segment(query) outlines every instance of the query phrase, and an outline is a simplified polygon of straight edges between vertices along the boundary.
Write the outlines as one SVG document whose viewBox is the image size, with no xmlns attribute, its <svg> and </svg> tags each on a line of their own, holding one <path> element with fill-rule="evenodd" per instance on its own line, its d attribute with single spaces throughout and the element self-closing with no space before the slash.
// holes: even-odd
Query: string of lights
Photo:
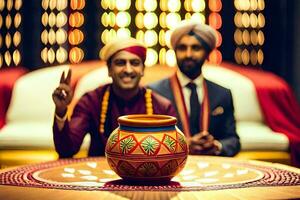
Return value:
<svg viewBox="0 0 300 200">
<path fill-rule="evenodd" d="M 41 12 L 40 25 L 41 29 L 33 30 L 20 29 L 23 22 L 23 16 L 20 10 L 25 2 L 21 0 L 0 0 L 0 67 L 19 66 L 22 61 L 22 52 L 20 48 L 25 31 L 40 31 L 40 40 L 33 40 L 39 45 L 32 45 L 39 48 L 30 51 L 39 51 L 41 65 L 51 65 L 67 63 L 79 63 L 89 58 L 100 59 L 89 55 L 93 50 L 93 55 L 98 55 L 102 46 L 117 37 L 135 37 L 147 46 L 147 53 L 146 66 L 151 66 L 158 63 L 176 66 L 175 52 L 170 47 L 170 37 L 171 29 L 184 19 L 191 19 L 208 24 L 217 30 L 217 48 L 212 51 L 208 60 L 213 63 L 221 63 L 225 52 L 221 49 L 223 42 L 222 30 L 227 29 L 223 21 L 222 10 L 225 2 L 221 0 L 135 0 L 97 0 L 97 6 L 92 11 L 98 13 L 95 26 L 87 30 L 87 21 L 94 16 L 89 13 L 92 2 L 84 0 L 41 0 L 40 7 Z M 265 36 L 264 29 L 266 21 L 264 14 L 265 4 L 264 0 L 232 0 L 233 21 L 235 29 L 231 39 L 236 48 L 231 52 L 237 64 L 261 66 L 264 60 L 264 52 Z M 91 40 L 95 44 L 92 48 L 86 43 Z M 91 36 L 94 31 L 97 37 Z"/>
<path fill-rule="evenodd" d="M 23 2 L 22 0 L 8 0 L 5 2 L 4 0 L 0 0 L 0 31 L 1 29 L 0 36 L 0 68 L 5 65 L 8 66 L 14 66 L 18 65 L 21 61 L 22 57 L 20 51 L 19 46 L 21 42 L 22 38 L 20 31 L 20 27 L 22 22 L 22 17 L 20 13 L 20 9 L 21 9 Z"/>
<path fill-rule="evenodd" d="M 265 16 L 262 14 L 265 8 L 265 4 L 264 0 L 235 0 L 234 4 L 236 11 L 234 18 L 234 23 L 236 27 L 234 34 L 234 40 L 236 47 L 234 54 L 235 61 L 239 64 L 247 65 L 260 66 L 263 64 L 264 57 L 264 53 L 262 49 L 264 44 L 265 40 L 263 29 L 265 26 Z"/>
</svg>

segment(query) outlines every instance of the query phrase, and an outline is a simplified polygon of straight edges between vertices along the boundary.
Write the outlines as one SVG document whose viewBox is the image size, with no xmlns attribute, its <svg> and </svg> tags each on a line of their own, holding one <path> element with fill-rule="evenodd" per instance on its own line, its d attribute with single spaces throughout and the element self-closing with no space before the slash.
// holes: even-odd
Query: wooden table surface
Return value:
<svg viewBox="0 0 300 200">
<path fill-rule="evenodd" d="M 293 199 L 300 198 L 300 184 L 293 186 L 258 186 L 242 188 L 222 189 L 191 191 L 134 191 L 130 190 L 126 191 L 105 191 L 95 190 L 91 191 L 81 190 L 72 190 L 48 188 L 26 187 L 6 185 L 0 185 L 0 199 L 7 200 L 13 199 L 32 200 L 40 199 L 44 200 L 79 199 L 83 200 L 86 199 L 90 200 L 99 199 L 152 199 L 186 199 L 190 200 L 197 199 Z M 203 157 L 199 156 L 189 156 L 187 165 L 184 170 L 188 170 L 192 168 L 192 162 L 199 160 L 207 160 L 212 163 L 216 162 L 223 163 L 239 162 L 266 168 L 274 168 L 296 173 L 297 177 L 300 177 L 300 169 L 280 164 L 257 161 L 245 161 L 232 158 L 209 157 L 207 156 Z M 2 173 L 13 170 L 11 167 L 0 171 Z M 181 184 L 182 178 L 181 176 L 175 177 Z M 106 158 L 99 158 L 99 161 L 104 162 Z M 19 169 L 19 167 L 13 169 Z"/>
</svg>

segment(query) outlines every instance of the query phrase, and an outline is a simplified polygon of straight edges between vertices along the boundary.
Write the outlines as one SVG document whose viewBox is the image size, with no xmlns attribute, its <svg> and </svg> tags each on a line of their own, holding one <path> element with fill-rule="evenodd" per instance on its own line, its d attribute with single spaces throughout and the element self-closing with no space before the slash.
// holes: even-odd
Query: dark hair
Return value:
<svg viewBox="0 0 300 200">
<path fill-rule="evenodd" d="M 110 68 L 112 64 L 112 60 L 113 56 L 111 56 L 107 61 L 106 63 L 108 68 Z"/>
</svg>

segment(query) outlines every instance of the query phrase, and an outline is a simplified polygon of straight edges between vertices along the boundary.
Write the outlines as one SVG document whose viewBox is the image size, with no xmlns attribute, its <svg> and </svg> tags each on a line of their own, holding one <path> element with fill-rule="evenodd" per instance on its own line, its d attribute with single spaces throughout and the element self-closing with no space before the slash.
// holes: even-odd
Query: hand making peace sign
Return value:
<svg viewBox="0 0 300 200">
<path fill-rule="evenodd" d="M 71 76 L 72 72 L 70 68 L 66 77 L 65 76 L 65 72 L 62 73 L 59 86 L 55 89 L 52 95 L 52 98 L 56 106 L 55 111 L 56 114 L 61 117 L 64 116 L 67 110 L 67 107 L 71 102 L 73 98 L 73 92 L 71 86 Z"/>
</svg>

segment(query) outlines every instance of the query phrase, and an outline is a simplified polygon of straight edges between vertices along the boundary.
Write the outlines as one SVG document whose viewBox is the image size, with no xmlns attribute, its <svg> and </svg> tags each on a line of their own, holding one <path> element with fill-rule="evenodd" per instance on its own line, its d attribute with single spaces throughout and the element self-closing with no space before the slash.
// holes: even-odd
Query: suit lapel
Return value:
<svg viewBox="0 0 300 200">
<path fill-rule="evenodd" d="M 218 100 L 217 96 L 219 95 L 215 95 L 217 91 L 216 90 L 213 84 L 211 84 L 213 83 L 205 79 L 206 85 L 207 83 L 208 96 L 210 107 L 210 115 L 211 113 L 218 105 Z"/>
</svg>

